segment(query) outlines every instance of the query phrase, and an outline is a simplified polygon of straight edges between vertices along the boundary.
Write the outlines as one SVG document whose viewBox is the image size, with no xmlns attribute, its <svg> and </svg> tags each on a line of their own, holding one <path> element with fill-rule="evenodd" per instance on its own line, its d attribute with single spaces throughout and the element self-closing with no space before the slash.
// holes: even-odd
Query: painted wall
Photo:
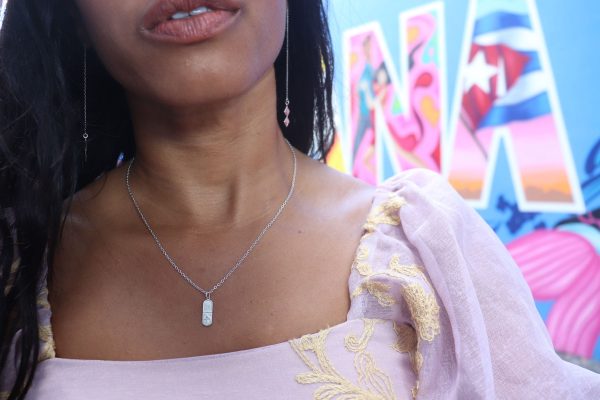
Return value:
<svg viewBox="0 0 600 400">
<path fill-rule="evenodd" d="M 450 1 L 384 0 L 330 0 L 330 20 L 337 64 L 335 88 L 339 131 L 328 164 L 374 184 L 402 170 L 420 166 L 442 172 L 467 201 L 476 207 L 505 243 L 524 274 L 558 351 L 600 361 L 600 97 L 600 41 L 600 2 L 545 0 L 454 0 Z"/>
</svg>

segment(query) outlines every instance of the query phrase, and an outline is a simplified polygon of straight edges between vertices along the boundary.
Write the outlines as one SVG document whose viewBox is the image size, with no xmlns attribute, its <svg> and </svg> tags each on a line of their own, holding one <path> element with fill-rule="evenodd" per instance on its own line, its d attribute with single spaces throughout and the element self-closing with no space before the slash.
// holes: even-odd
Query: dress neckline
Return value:
<svg viewBox="0 0 600 400">
<path fill-rule="evenodd" d="M 289 342 L 301 339 L 302 337 L 315 335 L 327 330 L 336 330 L 340 329 L 355 321 L 349 317 L 353 309 L 353 299 L 350 299 L 350 305 L 344 321 L 324 328 L 276 343 L 251 348 L 219 353 L 206 354 L 193 356 L 177 357 L 143 360 L 116 360 L 66 358 L 54 356 L 44 359 L 38 363 L 55 362 L 75 365 L 79 364 L 83 365 L 88 364 L 121 365 L 138 365 L 183 363 L 221 358 L 250 356 L 260 352 L 279 349 L 280 347 L 289 346 Z M 368 221 L 376 205 L 376 199 L 382 183 L 376 186 L 371 197 L 370 204 L 367 214 L 363 220 L 360 238 L 355 248 L 353 259 L 348 268 L 348 279 L 346 280 L 349 284 L 353 271 L 353 267 L 359 258 L 361 246 L 366 236 L 367 226 Z M 41 303 L 46 305 L 48 316 L 48 324 L 40 329 L 46 330 L 44 335 L 47 339 L 47 344 L 55 350 L 51 320 L 52 313 L 50 304 L 48 300 L 47 279 L 47 264 L 44 264 L 45 271 L 42 289 L 40 296 L 42 296 Z"/>
<path fill-rule="evenodd" d="M 298 340 L 306 336 L 310 336 L 317 335 L 324 331 L 336 331 L 359 320 L 355 319 L 349 319 L 350 312 L 348 312 L 346 320 L 340 323 L 317 330 L 319 331 L 304 334 L 298 337 L 291 338 L 284 341 L 263 346 L 226 352 L 191 356 L 169 358 L 142 360 L 115 360 L 93 359 L 83 359 L 56 357 L 49 358 L 40 362 L 40 364 L 49 362 L 75 365 L 79 364 L 83 365 L 88 364 L 119 365 L 126 366 L 158 364 L 171 364 L 178 363 L 199 362 L 217 359 L 230 358 L 251 357 L 259 353 L 271 351 L 277 353 L 278 348 L 288 347 L 290 342 Z"/>
</svg>

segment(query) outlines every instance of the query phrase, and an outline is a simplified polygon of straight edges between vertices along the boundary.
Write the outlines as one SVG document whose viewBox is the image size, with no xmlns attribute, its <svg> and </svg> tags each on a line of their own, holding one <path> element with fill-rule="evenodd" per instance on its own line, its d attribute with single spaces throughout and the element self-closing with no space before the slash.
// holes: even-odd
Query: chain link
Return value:
<svg viewBox="0 0 600 400">
<path fill-rule="evenodd" d="M 290 189 L 286 198 L 279 208 L 275 215 L 263 229 L 247 250 L 231 269 L 225 275 L 225 276 L 208 291 L 200 287 L 185 274 L 166 251 L 152 228 L 143 214 L 139 205 L 133 194 L 129 180 L 131 167 L 133 164 L 135 157 L 132 158 L 127 169 L 125 180 L 129 195 L 136 209 L 138 214 L 164 256 L 175 270 L 195 289 L 203 293 L 207 299 L 210 299 L 212 293 L 222 285 L 239 267 L 252 251 L 264 235 L 271 227 L 277 219 L 289 201 L 294 191 L 296 179 L 297 165 L 297 161 L 295 151 L 293 147 L 287 139 L 285 139 L 293 155 L 293 174 Z"/>
</svg>

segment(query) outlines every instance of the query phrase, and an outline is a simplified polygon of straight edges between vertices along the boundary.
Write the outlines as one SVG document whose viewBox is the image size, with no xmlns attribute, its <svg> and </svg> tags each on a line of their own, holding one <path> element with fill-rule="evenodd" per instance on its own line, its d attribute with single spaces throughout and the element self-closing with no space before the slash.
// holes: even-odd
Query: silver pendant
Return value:
<svg viewBox="0 0 600 400">
<path fill-rule="evenodd" d="M 212 300 L 207 298 L 203 303 L 202 310 L 202 323 L 203 325 L 208 327 L 208 326 L 212 325 L 213 319 L 213 302 Z"/>
</svg>

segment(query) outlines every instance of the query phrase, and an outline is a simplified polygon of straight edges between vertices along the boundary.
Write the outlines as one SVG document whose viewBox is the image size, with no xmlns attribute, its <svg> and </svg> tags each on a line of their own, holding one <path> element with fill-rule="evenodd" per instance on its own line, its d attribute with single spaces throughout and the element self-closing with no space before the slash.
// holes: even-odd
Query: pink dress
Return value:
<svg viewBox="0 0 600 400">
<path fill-rule="evenodd" d="M 412 399 L 600 399 L 600 375 L 562 360 L 554 351 L 547 331 L 535 307 L 531 293 L 520 272 L 502 243 L 488 226 L 438 174 L 416 168 L 395 176 L 378 185 L 355 259 L 348 272 L 351 303 L 346 322 L 284 342 L 258 348 L 221 354 L 148 361 L 110 361 L 55 358 L 45 284 L 40 286 L 39 311 L 42 352 L 28 400 L 186 399 Z"/>
</svg>

